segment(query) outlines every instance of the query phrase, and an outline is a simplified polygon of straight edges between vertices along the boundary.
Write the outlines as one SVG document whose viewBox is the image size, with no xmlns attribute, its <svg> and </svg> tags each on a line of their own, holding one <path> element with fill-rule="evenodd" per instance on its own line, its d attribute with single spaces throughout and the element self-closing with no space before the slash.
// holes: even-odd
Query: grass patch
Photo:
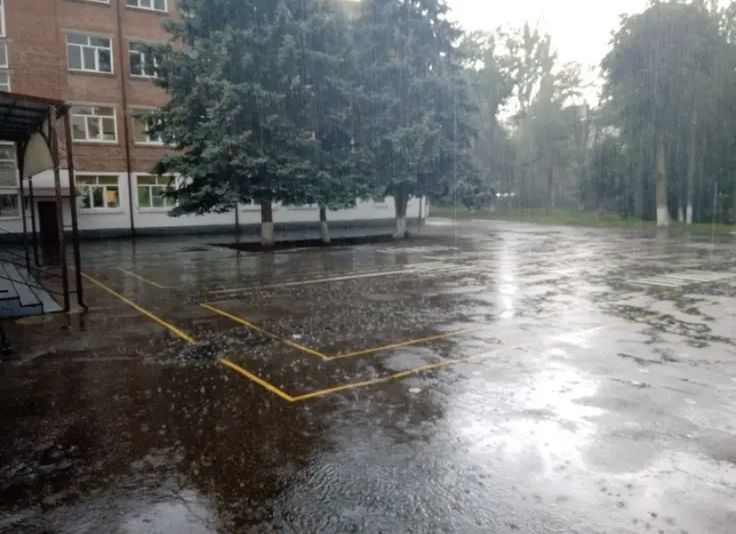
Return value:
<svg viewBox="0 0 736 534">
<path fill-rule="evenodd" d="M 431 212 L 432 217 L 456 218 L 460 220 L 481 219 L 549 225 L 560 225 L 592 227 L 649 228 L 656 228 L 655 222 L 632 218 L 625 219 L 616 214 L 587 211 L 567 210 L 499 210 L 493 211 L 485 209 L 470 211 L 463 207 L 456 208 L 449 206 L 433 206 Z M 673 223 L 671 229 L 697 234 L 728 234 L 736 232 L 736 225 L 698 223 L 688 226 L 681 223 Z"/>
</svg>

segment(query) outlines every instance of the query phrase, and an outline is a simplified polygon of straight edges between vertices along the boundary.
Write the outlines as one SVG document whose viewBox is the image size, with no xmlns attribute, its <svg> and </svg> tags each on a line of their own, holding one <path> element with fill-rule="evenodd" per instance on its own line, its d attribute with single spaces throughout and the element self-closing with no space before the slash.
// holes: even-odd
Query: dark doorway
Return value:
<svg viewBox="0 0 736 534">
<path fill-rule="evenodd" d="M 39 201 L 37 204 L 38 210 L 40 239 L 45 258 L 50 254 L 52 258 L 56 256 L 56 250 L 58 246 L 58 238 L 56 212 L 56 202 L 52 201 Z"/>
</svg>

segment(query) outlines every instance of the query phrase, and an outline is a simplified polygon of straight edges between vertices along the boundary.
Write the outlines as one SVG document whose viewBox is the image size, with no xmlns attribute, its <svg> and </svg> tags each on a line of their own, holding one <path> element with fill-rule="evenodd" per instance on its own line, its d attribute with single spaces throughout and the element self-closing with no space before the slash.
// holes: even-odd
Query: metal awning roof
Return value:
<svg viewBox="0 0 736 534">
<path fill-rule="evenodd" d="M 44 188 L 33 188 L 33 198 L 54 198 L 56 194 L 55 188 L 49 187 Z M 61 187 L 61 196 L 64 198 L 68 198 L 70 195 L 70 189 L 67 187 Z M 28 198 L 31 196 L 31 192 L 29 189 L 25 189 L 23 193 L 24 197 Z"/>
<path fill-rule="evenodd" d="M 14 93 L 0 92 L 0 141 L 22 142 L 28 139 L 35 133 L 41 130 L 49 114 L 49 108 L 52 107 L 56 109 L 57 118 L 63 112 L 65 105 L 64 101 Z"/>
</svg>

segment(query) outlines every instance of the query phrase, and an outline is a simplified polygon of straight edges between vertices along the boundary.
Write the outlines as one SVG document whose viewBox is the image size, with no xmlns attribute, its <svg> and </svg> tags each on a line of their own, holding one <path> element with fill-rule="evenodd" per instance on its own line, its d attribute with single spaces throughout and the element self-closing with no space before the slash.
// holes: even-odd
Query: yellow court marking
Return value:
<svg viewBox="0 0 736 534">
<path fill-rule="evenodd" d="M 174 334 L 192 344 L 197 344 L 193 338 L 180 329 L 164 320 L 135 303 L 114 290 L 105 284 L 85 273 L 81 273 L 83 277 L 127 304 L 143 315 L 174 333 Z"/>
<path fill-rule="evenodd" d="M 366 355 L 375 353 L 448 338 L 472 332 L 475 330 L 470 329 L 440 334 L 386 345 L 357 351 L 330 356 L 307 346 L 295 343 L 274 333 L 268 331 L 244 318 L 237 316 L 208 303 L 202 303 L 200 306 L 239 323 L 264 335 L 301 351 L 320 358 L 325 361 L 329 361 Z"/>
<path fill-rule="evenodd" d="M 289 402 L 295 402 L 295 398 L 263 379 L 225 358 L 220 358 L 220 363 L 239 373 L 274 394 Z"/>
<path fill-rule="evenodd" d="M 330 359 L 330 357 L 320 352 L 305 346 L 298 344 L 268 331 L 247 320 L 232 314 L 207 303 L 202 303 L 200 306 L 213 312 L 228 318 L 262 334 L 301 351 L 321 359 L 325 361 Z"/>
<path fill-rule="evenodd" d="M 116 269 L 120 271 L 155 287 L 162 289 L 170 289 L 170 286 L 164 286 L 153 281 L 145 278 L 135 273 L 117 266 Z"/>
<path fill-rule="evenodd" d="M 252 373 L 228 359 L 220 357 L 219 362 L 224 365 L 286 401 L 291 403 L 304 401 L 348 390 L 366 387 L 404 378 L 424 372 L 460 364 L 483 360 L 505 351 L 513 351 L 523 346 L 523 345 L 506 349 L 499 349 L 470 357 L 431 364 L 411 369 L 380 378 L 336 386 L 313 391 L 296 396 L 292 396 L 269 382 Z M 192 344 L 198 344 L 193 338 L 178 328 L 145 309 L 98 280 L 87 274 L 81 273 L 85 278 L 127 304 L 146 317 L 168 329 L 181 338 Z M 270 337 L 274 336 L 253 324 L 224 312 L 206 304 L 199 305 L 228 317 L 260 332 Z M 307 347 L 302 347 L 287 340 L 276 338 L 303 351 Z M 311 351 L 316 355 L 328 359 L 325 355 Z"/>
<path fill-rule="evenodd" d="M 467 330 L 462 330 L 415 339 L 405 341 L 367 349 L 346 353 L 336 355 L 329 358 L 331 360 L 341 359 L 346 358 L 365 355 L 394 349 L 448 338 L 457 336 L 475 331 L 475 329 L 465 329 Z"/>
<path fill-rule="evenodd" d="M 348 390 L 366 387 L 401 379 L 424 372 L 438 369 L 465 363 L 469 363 L 490 358 L 502 352 L 510 352 L 520 348 L 524 345 L 520 345 L 506 349 L 499 349 L 469 357 L 430 364 L 400 372 L 387 376 L 369 380 L 331 387 L 299 395 L 293 397 L 293 402 L 299 402 Z"/>
</svg>

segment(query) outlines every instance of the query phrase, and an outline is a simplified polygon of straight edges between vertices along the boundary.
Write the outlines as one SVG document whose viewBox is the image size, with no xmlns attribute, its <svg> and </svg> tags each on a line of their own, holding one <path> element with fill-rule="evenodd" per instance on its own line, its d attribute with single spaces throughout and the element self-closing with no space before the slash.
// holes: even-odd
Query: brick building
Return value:
<svg viewBox="0 0 736 534">
<path fill-rule="evenodd" d="M 71 105 L 80 225 L 83 234 L 110 234 L 149 233 L 175 229 L 180 231 L 230 229 L 238 222 L 244 226 L 258 224 L 260 214 L 257 205 L 241 205 L 238 212 L 174 218 L 167 216 L 171 201 L 160 196 L 166 180 L 150 176 L 150 169 L 170 148 L 147 135 L 143 118 L 147 112 L 166 103 L 167 95 L 152 82 L 153 73 L 139 45 L 146 43 L 161 43 L 169 40 L 161 21 L 167 17 L 177 17 L 176 0 L 0 0 L 0 90 L 65 100 Z M 17 178 L 10 169 L 13 165 L 13 146 L 0 146 L 0 228 L 16 233 L 21 227 Z M 330 220 L 344 222 L 388 220 L 393 216 L 393 202 L 388 198 L 385 202 L 362 202 L 354 209 L 330 213 Z M 33 178 L 40 229 L 44 229 L 44 218 L 51 218 L 55 205 L 50 197 L 52 174 L 48 171 Z M 274 215 L 276 224 L 317 222 L 318 211 L 314 206 L 277 206 Z M 419 216 L 419 202 L 410 204 L 410 216 Z"/>
</svg>

